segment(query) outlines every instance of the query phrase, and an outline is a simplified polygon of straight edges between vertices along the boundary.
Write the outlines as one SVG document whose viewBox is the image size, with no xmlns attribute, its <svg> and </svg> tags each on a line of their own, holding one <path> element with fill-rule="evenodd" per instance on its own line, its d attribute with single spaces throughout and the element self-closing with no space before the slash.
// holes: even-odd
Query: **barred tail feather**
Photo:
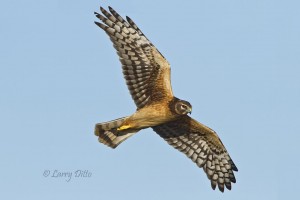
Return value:
<svg viewBox="0 0 300 200">
<path fill-rule="evenodd" d="M 121 143 L 125 140 L 140 130 L 131 130 L 121 131 L 117 131 L 117 128 L 121 126 L 121 125 L 127 117 L 123 117 L 123 118 L 116 119 L 108 122 L 98 123 L 95 126 L 95 135 L 99 137 L 98 138 L 99 142 L 104 144 L 112 148 L 115 148 Z"/>
</svg>

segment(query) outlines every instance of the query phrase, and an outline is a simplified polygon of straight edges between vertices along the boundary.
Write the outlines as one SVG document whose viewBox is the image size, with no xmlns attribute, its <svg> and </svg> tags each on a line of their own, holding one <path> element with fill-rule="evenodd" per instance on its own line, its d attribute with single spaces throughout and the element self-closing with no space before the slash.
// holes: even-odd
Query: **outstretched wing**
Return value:
<svg viewBox="0 0 300 200">
<path fill-rule="evenodd" d="M 126 21 L 114 10 L 110 6 L 109 9 L 110 13 L 101 7 L 100 6 L 101 14 L 95 12 L 96 17 L 100 19 L 103 23 L 94 22 L 107 33 L 114 45 L 114 47 L 117 51 L 120 60 L 122 64 L 123 72 L 128 87 L 134 101 L 138 109 L 141 108 L 151 101 L 160 100 L 167 97 L 173 97 L 170 80 L 170 68 L 169 64 L 163 56 L 146 37 L 131 19 L 128 16 Z"/>
<path fill-rule="evenodd" d="M 235 183 L 236 181 L 233 171 L 238 171 L 238 170 L 218 136 L 213 130 L 200 123 L 193 119 L 188 116 L 183 116 L 183 117 L 175 121 L 170 122 L 159 126 L 153 127 L 153 130 L 159 134 L 165 140 L 171 145 L 175 148 L 184 153 L 194 162 L 200 167 L 203 167 L 203 169 L 211 181 L 211 185 L 214 190 L 217 184 L 220 191 L 224 192 L 224 184 L 227 189 L 231 190 L 231 182 Z"/>
</svg>

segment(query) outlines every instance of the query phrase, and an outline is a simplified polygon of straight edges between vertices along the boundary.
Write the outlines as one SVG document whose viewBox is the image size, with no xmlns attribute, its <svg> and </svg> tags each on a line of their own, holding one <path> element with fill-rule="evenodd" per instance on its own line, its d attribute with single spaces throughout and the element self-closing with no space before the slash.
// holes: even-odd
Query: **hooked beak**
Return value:
<svg viewBox="0 0 300 200">
<path fill-rule="evenodd" d="M 192 108 L 190 108 L 188 112 L 190 115 L 192 112 Z"/>
</svg>

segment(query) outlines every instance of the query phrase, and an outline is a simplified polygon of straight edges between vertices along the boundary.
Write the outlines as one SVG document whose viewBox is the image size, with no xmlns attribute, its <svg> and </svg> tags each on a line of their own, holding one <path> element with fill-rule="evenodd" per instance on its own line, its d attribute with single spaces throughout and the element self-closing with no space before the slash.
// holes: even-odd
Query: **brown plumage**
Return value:
<svg viewBox="0 0 300 200">
<path fill-rule="evenodd" d="M 218 136 L 213 130 L 191 118 L 186 114 L 191 113 L 192 107 L 189 102 L 174 97 L 171 86 L 170 77 L 170 65 L 164 57 L 147 38 L 129 17 L 125 20 L 114 10 L 109 6 L 109 12 L 101 7 L 101 14 L 95 12 L 96 17 L 100 19 L 103 23 L 94 22 L 107 33 L 113 43 L 121 61 L 125 80 L 131 95 L 137 107 L 137 111 L 130 116 L 117 119 L 112 121 L 96 124 L 95 129 L 95 135 L 98 136 L 100 142 L 110 147 L 115 148 L 122 142 L 142 129 L 150 127 L 172 146 L 185 154 L 194 162 L 203 169 L 211 181 L 211 185 L 214 190 L 218 184 L 219 190 L 223 192 L 225 187 L 230 190 L 232 182 L 236 182 L 233 171 L 238 171 L 236 167 Z"/>
</svg>

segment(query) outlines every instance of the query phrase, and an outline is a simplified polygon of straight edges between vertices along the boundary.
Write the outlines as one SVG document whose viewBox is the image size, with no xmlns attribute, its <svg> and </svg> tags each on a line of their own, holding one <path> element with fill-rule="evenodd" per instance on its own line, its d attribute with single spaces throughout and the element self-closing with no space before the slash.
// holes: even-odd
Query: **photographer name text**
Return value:
<svg viewBox="0 0 300 200">
<path fill-rule="evenodd" d="M 51 178 L 63 179 L 67 182 L 69 182 L 73 179 L 71 178 L 90 178 L 92 176 L 92 172 L 91 172 L 87 170 L 79 170 L 69 171 L 51 170 L 44 170 L 43 175 L 44 177 Z"/>
</svg>

